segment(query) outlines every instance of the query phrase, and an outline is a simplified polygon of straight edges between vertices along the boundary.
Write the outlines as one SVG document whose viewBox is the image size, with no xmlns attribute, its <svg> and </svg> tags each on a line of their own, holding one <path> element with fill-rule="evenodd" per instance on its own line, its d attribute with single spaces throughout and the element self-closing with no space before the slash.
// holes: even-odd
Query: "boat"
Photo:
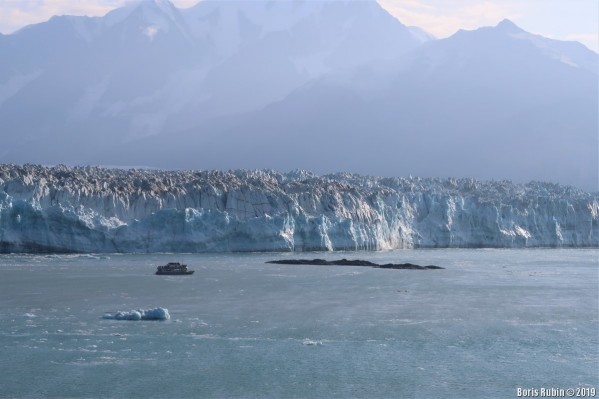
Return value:
<svg viewBox="0 0 599 399">
<path fill-rule="evenodd" d="M 187 265 L 176 262 L 170 262 L 165 265 L 157 267 L 156 275 L 192 275 L 194 272 L 194 270 L 188 269 Z"/>
</svg>

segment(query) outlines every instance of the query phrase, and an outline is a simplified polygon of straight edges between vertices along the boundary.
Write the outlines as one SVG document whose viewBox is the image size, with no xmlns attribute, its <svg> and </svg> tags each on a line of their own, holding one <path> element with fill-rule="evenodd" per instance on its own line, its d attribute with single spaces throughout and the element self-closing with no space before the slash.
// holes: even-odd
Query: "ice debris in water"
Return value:
<svg viewBox="0 0 599 399">
<path fill-rule="evenodd" d="M 306 338 L 305 338 L 302 343 L 307 346 L 316 346 L 323 345 L 323 342 L 320 340 L 313 340 Z"/>
<path fill-rule="evenodd" d="M 103 316 L 104 319 L 123 320 L 169 320 L 170 316 L 168 309 L 159 307 L 157 308 L 144 310 L 142 309 L 127 311 L 119 311 L 115 314 L 107 313 Z"/>
</svg>

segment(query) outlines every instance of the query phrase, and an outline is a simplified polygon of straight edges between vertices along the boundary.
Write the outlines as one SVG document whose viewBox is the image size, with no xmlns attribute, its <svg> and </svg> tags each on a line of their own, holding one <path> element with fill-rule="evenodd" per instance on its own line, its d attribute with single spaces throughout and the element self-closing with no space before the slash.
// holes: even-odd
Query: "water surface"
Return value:
<svg viewBox="0 0 599 399">
<path fill-rule="evenodd" d="M 0 256 L 0 397 L 39 398 L 53 397 L 92 398 L 453 398 L 516 397 L 516 388 L 599 387 L 599 275 L 598 250 L 467 250 L 462 249 L 302 254 L 138 255 Z M 266 260 L 288 258 L 364 259 L 379 263 L 408 263 L 442 265 L 446 270 L 390 270 L 359 267 L 264 264 Z M 161 306 L 169 309 L 172 318 L 168 322 L 103 320 L 103 313 Z M 155 266 L 181 260 L 197 271 L 193 276 L 154 276 Z"/>
</svg>

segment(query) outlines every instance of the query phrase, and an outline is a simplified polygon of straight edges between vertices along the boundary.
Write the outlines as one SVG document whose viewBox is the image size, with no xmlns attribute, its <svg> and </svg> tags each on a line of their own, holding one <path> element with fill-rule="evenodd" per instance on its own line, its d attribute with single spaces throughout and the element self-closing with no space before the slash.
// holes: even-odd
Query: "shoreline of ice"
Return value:
<svg viewBox="0 0 599 399">
<path fill-rule="evenodd" d="M 178 171 L 105 169 L 94 167 L 48 167 L 33 165 L 0 165 L 0 253 L 61 253 L 65 254 L 247 252 L 378 250 L 410 248 L 517 248 L 550 247 L 599 248 L 599 193 L 588 193 L 572 187 L 536 182 L 517 184 L 506 181 L 483 181 L 463 179 L 382 178 L 343 173 L 321 176 L 304 171 L 281 173 L 269 170 L 245 171 Z"/>
</svg>

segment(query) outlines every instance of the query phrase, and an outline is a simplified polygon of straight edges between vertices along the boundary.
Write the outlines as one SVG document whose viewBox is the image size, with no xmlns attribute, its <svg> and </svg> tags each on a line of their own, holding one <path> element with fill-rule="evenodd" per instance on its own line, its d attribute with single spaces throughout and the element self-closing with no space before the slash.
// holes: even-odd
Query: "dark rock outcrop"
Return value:
<svg viewBox="0 0 599 399">
<path fill-rule="evenodd" d="M 345 259 L 329 261 L 322 259 L 288 259 L 286 260 L 275 260 L 266 262 L 266 263 L 277 264 L 302 265 L 313 265 L 336 266 L 361 266 L 385 269 L 398 269 L 421 270 L 445 269 L 442 267 L 433 265 L 423 266 L 410 263 L 405 263 L 395 264 L 391 263 L 380 265 L 369 261 L 361 260 L 351 260 Z"/>
</svg>

